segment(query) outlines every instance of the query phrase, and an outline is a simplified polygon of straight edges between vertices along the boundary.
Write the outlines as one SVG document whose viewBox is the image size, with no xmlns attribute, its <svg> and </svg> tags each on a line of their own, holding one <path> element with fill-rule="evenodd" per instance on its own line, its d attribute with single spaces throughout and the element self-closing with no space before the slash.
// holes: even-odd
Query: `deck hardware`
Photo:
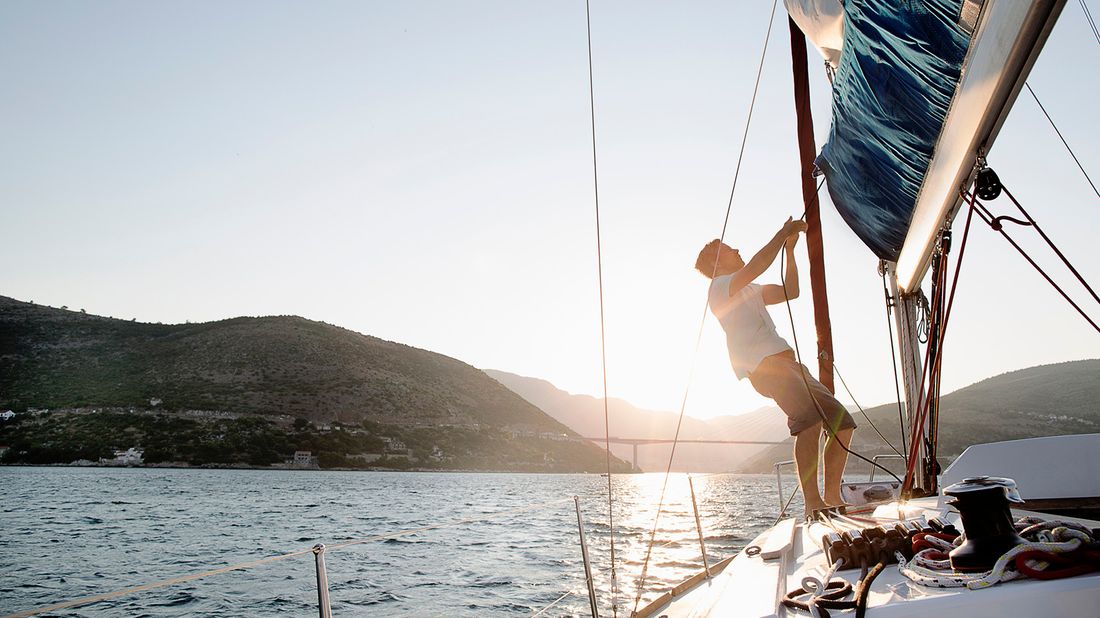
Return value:
<svg viewBox="0 0 1100 618">
<path fill-rule="evenodd" d="M 881 454 L 875 456 L 872 458 L 873 464 L 869 473 L 868 482 L 873 482 L 874 480 L 876 470 L 879 466 L 878 465 L 880 459 L 898 459 L 905 460 L 905 457 L 894 454 Z"/>
<path fill-rule="evenodd" d="M 705 574 L 709 578 L 711 575 L 707 559 L 705 543 L 698 509 L 692 479 L 689 474 L 688 480 L 694 515 L 699 541 Z"/>
<path fill-rule="evenodd" d="M 585 573 L 585 578 L 589 597 L 591 613 L 592 618 L 599 618 L 597 603 L 588 550 L 586 541 L 585 530 L 579 500 L 579 496 L 574 496 L 583 561 Z"/>
<path fill-rule="evenodd" d="M 318 588 L 318 606 L 320 618 L 332 618 L 329 595 L 327 576 L 324 557 L 325 545 L 321 543 L 317 543 L 312 549 L 315 556 L 317 582 Z"/>
<path fill-rule="evenodd" d="M 775 472 L 776 477 L 780 511 L 778 517 L 780 519 L 784 518 L 787 504 L 784 501 L 782 486 L 781 467 L 789 465 L 794 465 L 794 460 L 788 460 L 775 463 L 773 467 Z"/>
</svg>

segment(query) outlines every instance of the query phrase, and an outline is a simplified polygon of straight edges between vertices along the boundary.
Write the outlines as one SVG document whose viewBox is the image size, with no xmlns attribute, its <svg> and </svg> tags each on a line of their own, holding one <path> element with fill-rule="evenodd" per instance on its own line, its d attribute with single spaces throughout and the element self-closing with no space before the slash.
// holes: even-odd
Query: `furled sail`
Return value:
<svg viewBox="0 0 1100 618">
<path fill-rule="evenodd" d="M 843 3 L 843 39 L 833 81 L 831 128 L 816 165 L 826 176 L 832 201 L 857 236 L 880 258 L 898 263 L 899 284 L 905 291 L 916 288 L 925 271 L 938 230 L 961 205 L 960 192 L 969 181 L 979 156 L 988 150 L 1065 0 L 928 0 L 899 3 L 888 0 L 848 0 Z M 832 43 L 818 43 L 822 32 L 837 33 L 829 2 L 822 0 L 787 0 L 793 18 L 828 58 Z"/>
<path fill-rule="evenodd" d="M 898 3 L 887 0 L 861 0 L 847 3 L 844 49 L 833 83 L 833 117 L 829 135 L 817 164 L 825 174 L 832 200 L 849 226 L 878 257 L 896 262 L 903 245 L 914 206 L 959 79 L 970 36 L 958 22 L 959 0 L 933 0 L 917 3 Z"/>
</svg>

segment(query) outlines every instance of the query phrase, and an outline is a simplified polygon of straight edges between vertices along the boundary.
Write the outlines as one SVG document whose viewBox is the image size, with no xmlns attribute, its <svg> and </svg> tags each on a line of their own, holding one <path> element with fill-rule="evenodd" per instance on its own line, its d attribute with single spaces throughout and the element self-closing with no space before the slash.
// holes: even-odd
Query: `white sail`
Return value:
<svg viewBox="0 0 1100 618">
<path fill-rule="evenodd" d="M 784 0 L 784 5 L 789 15 L 807 37 L 816 47 L 826 61 L 835 69 L 838 65 L 843 45 L 844 27 L 844 9 L 840 0 Z"/>
</svg>

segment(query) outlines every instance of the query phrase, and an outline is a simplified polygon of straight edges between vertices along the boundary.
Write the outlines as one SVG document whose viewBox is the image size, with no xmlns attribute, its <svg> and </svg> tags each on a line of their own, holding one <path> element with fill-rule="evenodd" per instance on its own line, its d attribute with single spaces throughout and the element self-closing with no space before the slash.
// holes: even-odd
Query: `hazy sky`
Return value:
<svg viewBox="0 0 1100 618">
<path fill-rule="evenodd" d="M 601 393 L 597 272 L 584 2 L 17 2 L 0 2 L 0 295 L 148 322 L 209 321 L 241 315 L 295 314 L 445 354 L 475 365 L 546 379 L 571 392 Z M 705 306 L 707 281 L 691 269 L 699 247 L 720 231 L 771 2 L 596 2 L 591 6 L 610 395 L 654 409 L 679 409 L 694 363 L 687 413 L 701 417 L 746 411 L 767 403 L 730 371 L 720 327 L 708 317 L 698 355 L 694 344 Z M 1100 356 L 1100 337 L 1001 239 L 987 228 L 976 228 L 967 252 L 946 352 L 944 391 L 1019 367 Z M 1100 285 L 1099 202 L 1026 92 L 1006 123 L 989 161 L 1094 287 Z M 779 9 L 734 205 L 729 240 L 749 255 L 789 216 L 801 214 L 786 18 Z M 895 399 L 878 263 L 825 203 L 824 230 L 837 368 L 864 406 Z M 1094 109 L 1100 90 L 1094 71 L 1100 52 L 1078 2 L 1069 2 L 1029 80 L 1094 179 L 1100 176 L 1100 143 Z M 819 148 L 829 125 L 829 91 L 815 54 L 811 83 Z M 809 293 L 793 304 L 803 355 L 815 354 Z M 787 313 L 777 306 L 776 323 L 789 340 Z M 1097 305 L 1074 287 L 1073 294 L 1099 319 Z"/>
</svg>

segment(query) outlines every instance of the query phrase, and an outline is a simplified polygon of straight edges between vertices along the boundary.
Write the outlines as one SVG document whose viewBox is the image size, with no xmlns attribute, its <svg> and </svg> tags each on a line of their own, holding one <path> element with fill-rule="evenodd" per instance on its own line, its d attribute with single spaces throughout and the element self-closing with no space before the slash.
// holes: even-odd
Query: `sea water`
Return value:
<svg viewBox="0 0 1100 618">
<path fill-rule="evenodd" d="M 528 616 L 567 594 L 543 616 L 585 615 L 589 612 L 574 496 L 580 499 L 601 613 L 610 615 L 613 600 L 623 615 L 634 607 L 647 552 L 649 556 L 641 603 L 700 570 L 702 558 L 686 474 L 645 474 L 612 476 L 616 585 L 612 590 L 608 479 L 600 475 L 298 471 L 124 468 L 0 467 L 0 614 L 7 614 L 300 551 L 301 555 L 49 613 L 58 616 L 316 616 L 318 597 L 313 545 L 324 543 L 332 612 L 336 616 Z M 774 477 L 751 475 L 697 475 L 693 481 L 709 562 L 734 554 L 775 521 L 779 508 Z M 420 531 L 384 539 L 374 537 L 416 529 Z M 789 496 L 794 481 L 787 477 L 783 494 Z"/>
</svg>

